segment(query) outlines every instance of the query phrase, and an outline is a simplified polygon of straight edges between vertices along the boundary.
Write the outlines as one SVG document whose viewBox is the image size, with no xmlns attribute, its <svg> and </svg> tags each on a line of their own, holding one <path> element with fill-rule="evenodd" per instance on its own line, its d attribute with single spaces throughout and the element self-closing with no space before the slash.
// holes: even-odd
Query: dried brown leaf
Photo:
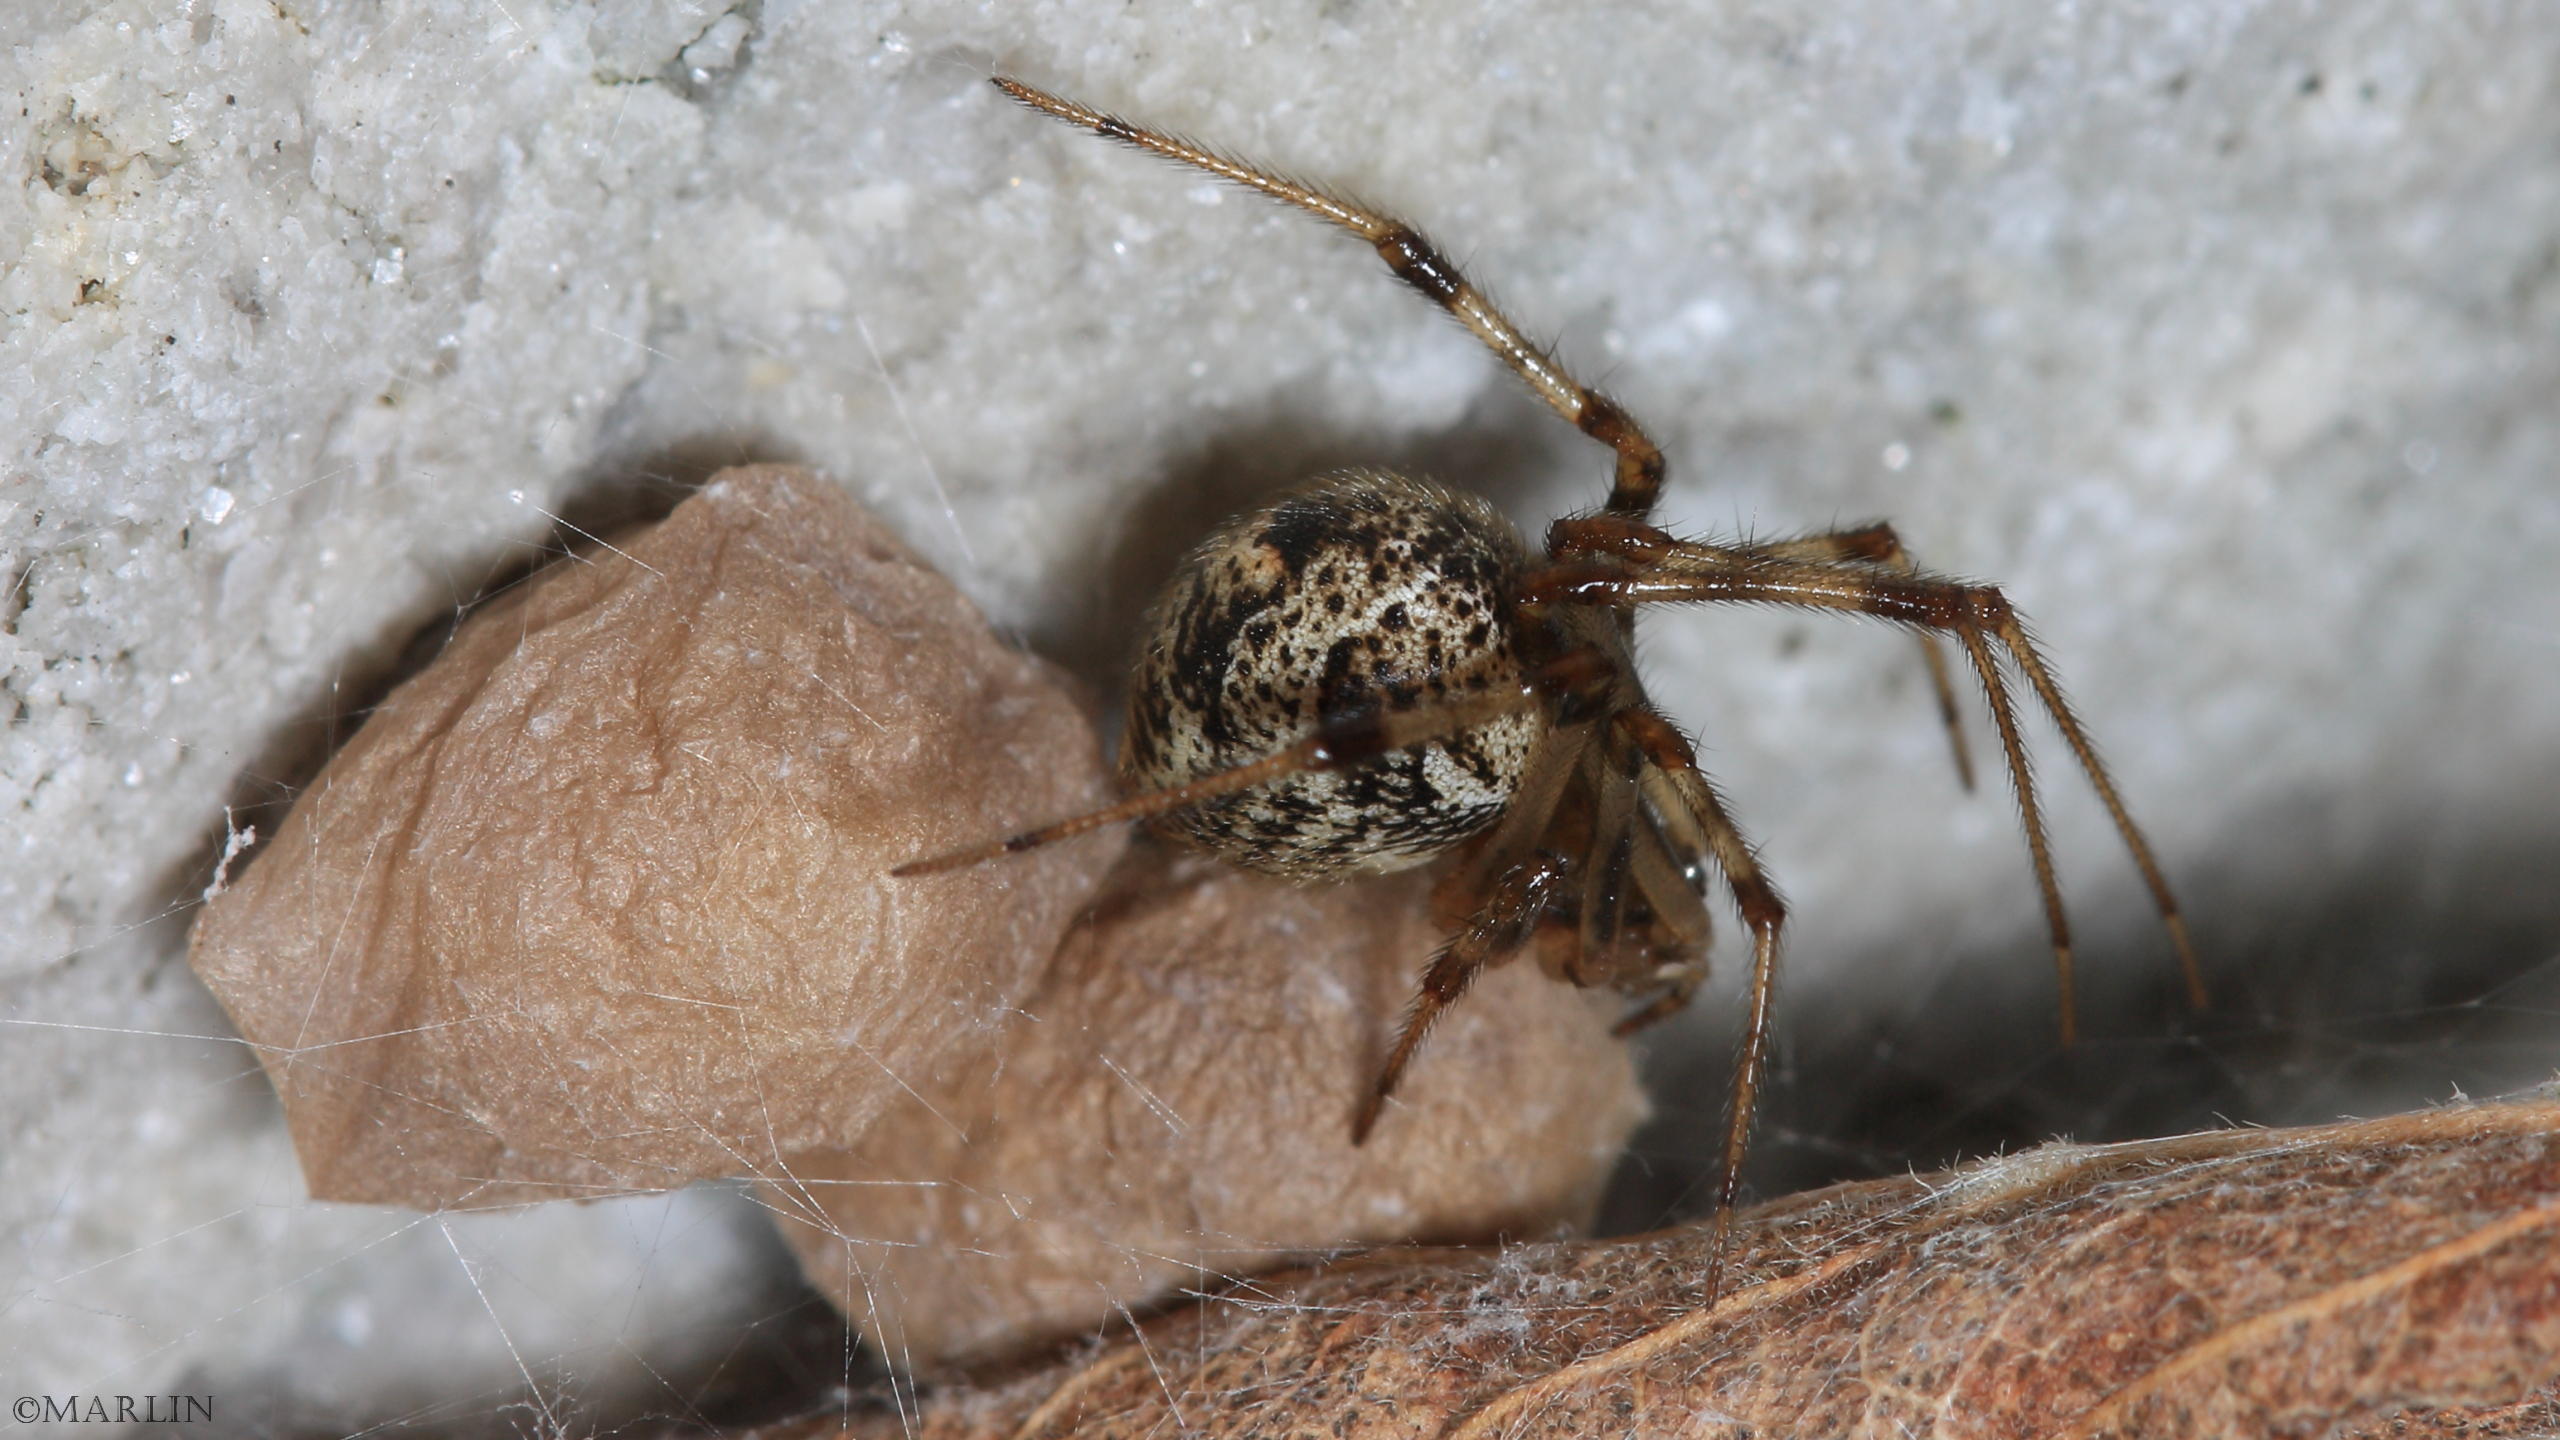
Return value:
<svg viewBox="0 0 2560 1440">
<path fill-rule="evenodd" d="M 928 1397 L 921 1411 L 818 1416 L 767 1437 L 850 1431 L 931 1440 L 1089 1440 L 1139 1436 L 1528 1437 L 1633 1436 L 2294 1437 L 2552 1435 L 2560 1373 L 2560 1100 L 2538 1098 L 2311 1129 L 2227 1132 L 2101 1148 L 2056 1145 L 1938 1175 L 1837 1187 L 1759 1207 L 1737 1224 L 1726 1293 L 1706 1306 L 1707 1232 L 1696 1227 L 1625 1240 L 1480 1251 L 1390 1251 L 1244 1286 L 1044 1370 Z"/>
</svg>

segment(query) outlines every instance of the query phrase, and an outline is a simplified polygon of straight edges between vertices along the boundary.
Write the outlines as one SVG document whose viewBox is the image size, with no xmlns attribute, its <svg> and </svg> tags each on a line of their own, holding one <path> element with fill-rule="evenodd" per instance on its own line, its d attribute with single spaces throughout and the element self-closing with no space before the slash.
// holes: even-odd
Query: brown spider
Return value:
<svg viewBox="0 0 2560 1440">
<path fill-rule="evenodd" d="M 1459 852 L 1434 899 L 1453 935 L 1431 960 L 1396 1042 L 1351 1122 L 1354 1144 L 1365 1140 L 1432 1023 L 1484 968 L 1529 949 L 1553 979 L 1645 997 L 1616 1027 L 1621 1036 L 1680 1010 L 1705 976 L 1707 862 L 1723 875 L 1755 943 L 1748 1022 L 1734 1078 L 1717 1216 L 1731 1213 L 1764 1063 L 1784 906 L 1682 734 L 1647 702 L 1630 650 L 1634 606 L 1667 601 L 1759 602 L 1875 615 L 1918 630 L 1962 776 L 1971 781 L 1937 633 L 1952 634 L 1970 662 L 1999 733 L 2055 950 L 2065 1043 L 2075 1031 L 2070 939 L 2002 660 L 2012 663 L 2054 720 L 2141 870 L 2173 942 L 2193 1004 L 2205 994 L 2177 907 L 2157 863 L 2019 618 L 1999 590 L 1920 571 L 1886 523 L 1765 544 L 1682 541 L 1646 522 L 1664 477 L 1663 455 L 1622 408 L 1568 376 L 1411 227 L 1300 183 L 1000 77 L 994 84 L 1029 107 L 1300 207 L 1367 240 L 1399 278 L 1454 316 L 1558 414 L 1616 452 L 1615 481 L 1602 511 L 1555 521 L 1540 560 L 1486 501 L 1403 475 L 1365 469 L 1332 474 L 1226 524 L 1194 551 L 1150 612 L 1119 762 L 1131 799 L 1009 839 L 900 866 L 899 876 L 958 868 L 1141 817 L 1244 868 L 1310 881 L 1393 871 Z"/>
</svg>

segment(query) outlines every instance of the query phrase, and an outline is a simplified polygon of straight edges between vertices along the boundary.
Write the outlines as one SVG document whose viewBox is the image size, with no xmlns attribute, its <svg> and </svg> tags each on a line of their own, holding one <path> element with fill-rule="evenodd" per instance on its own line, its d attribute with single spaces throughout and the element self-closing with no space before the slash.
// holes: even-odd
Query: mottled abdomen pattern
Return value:
<svg viewBox="0 0 2560 1440">
<path fill-rule="evenodd" d="M 1325 476 L 1269 507 L 1231 520 L 1192 554 L 1151 610 L 1122 747 L 1121 772 L 1133 789 L 1161 789 L 1262 759 L 1308 737 L 1323 717 L 1348 717 L 1371 705 L 1400 710 L 1519 687 L 1523 674 L 1504 600 L 1525 560 L 1518 534 L 1486 501 L 1406 477 L 1364 469 Z M 1492 823 L 1509 803 L 1544 719 L 1531 709 L 1338 771 L 1312 771 L 1170 813 L 1160 826 L 1245 868 L 1306 880 L 1403 869 L 1426 860 Z"/>
</svg>

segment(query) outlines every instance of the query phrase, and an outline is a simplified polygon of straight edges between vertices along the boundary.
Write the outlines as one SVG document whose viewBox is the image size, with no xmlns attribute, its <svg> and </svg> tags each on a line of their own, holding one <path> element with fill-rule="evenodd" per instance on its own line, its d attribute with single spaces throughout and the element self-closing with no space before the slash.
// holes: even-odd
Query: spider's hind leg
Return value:
<svg viewBox="0 0 2560 1440">
<path fill-rule="evenodd" d="M 1720 1286 L 1723 1249 L 1741 1186 L 1741 1175 L 1769 1049 L 1780 940 L 1786 917 L 1784 902 L 1710 781 L 1698 767 L 1693 747 L 1673 724 L 1651 709 L 1639 706 L 1614 716 L 1611 721 L 1640 748 L 1648 765 L 1642 778 L 1658 812 L 1685 823 L 1722 872 L 1754 944 L 1745 1027 L 1733 1082 L 1714 1222 L 1716 1229 L 1708 1288 L 1711 1303 Z M 1691 974 L 1674 979 L 1672 988 L 1619 1023 L 1618 1035 L 1674 1014 L 1686 1002 L 1704 973 L 1701 963 Z"/>
</svg>

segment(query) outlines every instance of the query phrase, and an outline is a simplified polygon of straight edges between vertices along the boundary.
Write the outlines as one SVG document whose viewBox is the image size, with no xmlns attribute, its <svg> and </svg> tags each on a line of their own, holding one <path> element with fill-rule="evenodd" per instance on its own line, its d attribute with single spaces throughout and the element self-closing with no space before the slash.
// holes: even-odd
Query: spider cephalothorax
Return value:
<svg viewBox="0 0 2560 1440">
<path fill-rule="evenodd" d="M 1680 731 L 1646 701 L 1628 644 L 1634 608 L 1659 601 L 1738 601 L 1873 614 L 1918 631 L 1960 770 L 1971 783 L 1937 638 L 1955 638 L 1988 705 L 2011 779 L 2056 954 L 2066 1040 L 2072 1033 L 2071 947 L 2009 685 L 2014 672 L 2054 720 L 2135 859 L 2168 927 L 2196 1005 L 2204 991 L 2166 880 L 2023 625 L 1999 591 L 1922 572 L 1882 523 L 1770 543 L 1683 541 L 1647 523 L 1665 472 L 1661 453 L 1621 407 L 1579 383 L 1485 299 L 1412 227 L 1318 190 L 1002 78 L 995 84 L 1030 107 L 1298 206 L 1367 240 L 1398 277 L 1460 321 L 1559 415 L 1615 452 L 1615 481 L 1601 511 L 1556 522 L 1538 558 L 1484 501 L 1386 471 L 1344 471 L 1229 523 L 1196 550 L 1157 603 L 1135 676 L 1121 770 L 1130 800 L 1004 841 L 900 867 L 901 875 L 954 868 L 1138 817 L 1247 867 L 1309 880 L 1398 869 L 1456 852 L 1437 895 L 1452 936 L 1430 963 L 1389 1058 L 1358 1101 L 1351 1135 L 1365 1139 L 1433 1021 L 1484 968 L 1527 951 L 1555 979 L 1634 995 L 1622 1033 L 1677 1011 L 1705 976 L 1708 879 L 1721 872 L 1754 942 L 1749 1014 L 1726 1136 L 1718 1217 L 1731 1212 L 1765 1054 L 1784 907 Z"/>
</svg>

